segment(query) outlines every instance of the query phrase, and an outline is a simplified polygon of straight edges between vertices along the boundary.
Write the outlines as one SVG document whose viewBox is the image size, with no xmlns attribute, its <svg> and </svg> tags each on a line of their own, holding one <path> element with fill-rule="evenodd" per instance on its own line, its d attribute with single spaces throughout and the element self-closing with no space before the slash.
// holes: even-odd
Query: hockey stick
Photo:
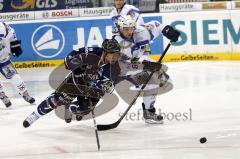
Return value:
<svg viewBox="0 0 240 159">
<path fill-rule="evenodd" d="M 98 151 L 100 150 L 100 143 L 99 138 L 97 125 L 94 112 L 94 109 L 91 110 L 93 111 L 91 111 L 94 125 L 95 130 L 95 134 L 97 143 Z"/>
<path fill-rule="evenodd" d="M 91 110 L 94 126 L 95 130 L 95 134 L 97 143 L 98 151 L 100 150 L 100 144 L 98 132 L 97 125 L 94 112 L 94 108 L 91 100 L 89 96 L 89 101 L 90 107 L 93 109 Z M 73 72 L 72 75 L 72 76 L 74 84 L 79 91 L 81 91 L 79 87 L 78 88 L 78 84 L 75 79 L 74 74 Z"/>
<path fill-rule="evenodd" d="M 152 71 L 150 75 L 148 77 L 135 97 L 129 105 L 128 107 L 120 118 L 115 122 L 111 124 L 105 125 L 97 125 L 97 129 L 101 131 L 106 130 L 112 129 L 117 127 L 120 123 L 122 120 L 126 115 L 130 109 L 135 103 L 137 99 L 146 86 L 149 81 L 154 73 L 156 72 L 154 71 Z M 158 61 L 160 63 L 171 45 L 170 41 L 169 43 L 165 49 L 163 53 Z M 160 68 L 161 70 L 161 67 Z"/>
</svg>

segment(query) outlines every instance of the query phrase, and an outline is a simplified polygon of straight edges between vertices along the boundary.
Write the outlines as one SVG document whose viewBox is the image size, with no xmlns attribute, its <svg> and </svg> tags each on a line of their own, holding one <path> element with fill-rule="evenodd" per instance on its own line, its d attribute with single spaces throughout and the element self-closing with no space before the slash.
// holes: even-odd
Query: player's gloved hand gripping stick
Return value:
<svg viewBox="0 0 240 159">
<path fill-rule="evenodd" d="M 140 95 L 141 93 L 144 89 L 148 83 L 152 76 L 157 70 L 152 71 L 151 73 L 146 80 L 139 91 L 138 92 L 136 96 L 129 105 L 128 107 L 120 118 L 115 122 L 111 124 L 105 125 L 97 125 L 97 129 L 101 131 L 103 130 L 107 130 L 115 128 L 119 125 L 122 120 L 126 115 L 130 109 L 135 103 L 137 99 Z M 158 63 L 162 63 L 161 62 L 165 55 L 171 45 L 171 42 L 169 42 L 169 43 L 165 49 L 163 53 L 158 61 Z M 161 65 L 160 68 L 158 69 L 161 69 Z"/>
</svg>

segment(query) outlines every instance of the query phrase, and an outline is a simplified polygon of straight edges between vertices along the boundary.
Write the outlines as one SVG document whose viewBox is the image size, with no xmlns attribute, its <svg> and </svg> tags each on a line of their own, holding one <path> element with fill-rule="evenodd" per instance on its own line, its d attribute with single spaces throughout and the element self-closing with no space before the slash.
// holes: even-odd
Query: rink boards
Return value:
<svg viewBox="0 0 240 159">
<path fill-rule="evenodd" d="M 35 20 L 29 21 L 16 21 L 9 24 L 16 30 L 18 39 L 22 39 L 22 45 L 24 52 L 18 59 L 13 59 L 17 68 L 46 67 L 56 66 L 63 62 L 63 59 L 71 50 L 86 46 L 100 46 L 104 38 L 111 38 L 113 27 L 112 21 L 106 16 L 102 17 L 85 17 L 58 19 Z M 191 12 L 169 13 L 143 14 L 145 22 L 153 20 L 157 20 L 165 24 L 170 24 L 181 32 L 181 37 L 178 42 L 173 44 L 164 60 L 169 62 L 176 61 L 214 60 L 240 60 L 240 23 L 239 19 L 240 15 L 240 10 L 223 10 L 221 11 L 209 11 Z M 152 43 L 152 58 L 158 58 L 160 54 L 168 43 L 167 39 L 161 36 Z"/>
</svg>

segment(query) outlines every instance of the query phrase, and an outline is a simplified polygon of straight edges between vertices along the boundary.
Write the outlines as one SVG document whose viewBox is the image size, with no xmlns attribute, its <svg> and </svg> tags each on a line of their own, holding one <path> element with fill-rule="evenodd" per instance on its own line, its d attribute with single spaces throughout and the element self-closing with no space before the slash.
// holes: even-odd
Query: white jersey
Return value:
<svg viewBox="0 0 240 159">
<path fill-rule="evenodd" d="M 0 22 L 0 63 L 1 63 L 5 62 L 9 60 L 11 56 L 10 42 L 17 40 L 15 32 L 13 28 L 12 28 L 8 25 L 3 22 Z"/>
<path fill-rule="evenodd" d="M 144 25 L 144 21 L 140 13 L 141 13 L 139 9 L 134 6 L 127 4 L 125 4 L 122 9 L 119 15 L 116 8 L 114 8 L 114 9 L 111 13 L 110 15 L 112 20 L 116 25 L 117 23 L 117 22 L 120 16 L 124 16 L 129 15 L 137 22 L 137 25 Z"/>
<path fill-rule="evenodd" d="M 126 39 L 119 33 L 113 36 L 119 43 L 121 47 L 121 52 L 129 58 L 131 59 L 136 58 L 140 58 L 140 61 L 143 60 L 142 58 L 146 59 L 144 60 L 150 59 L 146 53 L 146 48 L 150 46 L 151 41 L 158 37 L 162 32 L 162 29 L 165 27 L 157 21 L 152 21 L 148 23 L 146 23 L 146 27 L 140 26 L 136 26 L 136 28 L 134 32 L 131 40 Z"/>
</svg>

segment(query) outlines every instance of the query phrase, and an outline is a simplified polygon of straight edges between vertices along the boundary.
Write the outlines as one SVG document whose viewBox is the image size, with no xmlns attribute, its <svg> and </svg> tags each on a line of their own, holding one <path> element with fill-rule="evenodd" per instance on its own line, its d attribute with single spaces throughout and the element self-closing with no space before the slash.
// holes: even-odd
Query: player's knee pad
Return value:
<svg viewBox="0 0 240 159">
<path fill-rule="evenodd" d="M 37 108 L 38 112 L 40 115 L 44 115 L 48 113 L 54 109 L 55 109 L 63 104 L 58 101 L 58 96 L 54 93 L 52 94 L 39 104 Z"/>
<path fill-rule="evenodd" d="M 13 85 L 14 85 L 16 90 L 17 90 L 19 94 L 23 96 L 25 91 L 27 91 L 27 90 L 26 86 L 24 82 L 20 76 L 20 75 L 16 73 L 16 74 L 13 75 L 10 80 Z"/>
<path fill-rule="evenodd" d="M 53 109 L 55 109 L 60 106 L 64 104 L 60 102 L 58 98 L 58 95 L 54 93 L 52 94 L 48 97 L 47 96 L 46 103 L 47 101 L 47 106 Z"/>
<path fill-rule="evenodd" d="M 3 63 L 0 64 L 0 71 L 6 79 L 12 79 L 12 78 L 16 73 L 17 75 L 17 72 L 15 68 L 11 62 L 10 60 L 8 61 L 7 61 Z"/>
<path fill-rule="evenodd" d="M 52 111 L 53 109 L 51 105 L 49 103 L 48 99 L 47 99 L 43 101 L 38 105 L 37 110 L 40 115 L 44 115 Z"/>
<path fill-rule="evenodd" d="M 72 112 L 74 114 L 82 116 L 89 114 L 92 109 L 88 106 L 84 105 L 79 105 L 79 103 L 80 102 L 76 101 L 72 103 L 71 103 L 69 107 L 70 112 Z"/>
</svg>

